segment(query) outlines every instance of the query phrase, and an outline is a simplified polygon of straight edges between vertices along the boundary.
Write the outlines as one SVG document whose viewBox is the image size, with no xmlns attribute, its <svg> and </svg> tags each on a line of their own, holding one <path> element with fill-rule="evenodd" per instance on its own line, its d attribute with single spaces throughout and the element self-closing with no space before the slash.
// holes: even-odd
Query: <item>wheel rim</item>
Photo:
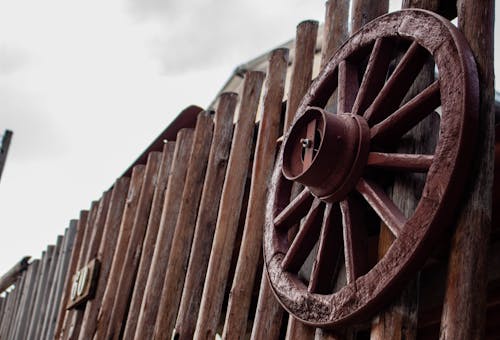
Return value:
<svg viewBox="0 0 500 340">
<path fill-rule="evenodd" d="M 345 323 L 362 321 L 376 311 L 423 263 L 431 247 L 447 225 L 460 196 L 474 146 L 478 101 L 478 87 L 477 72 L 471 52 L 460 32 L 445 19 L 433 13 L 421 10 L 404 10 L 381 17 L 365 26 L 340 48 L 314 82 L 299 107 L 294 124 L 286 136 L 277 160 L 267 208 L 264 241 L 264 253 L 268 275 L 275 294 L 284 308 L 305 323 L 319 327 L 334 327 Z M 425 184 L 416 208 L 410 216 L 405 216 L 370 173 L 378 171 L 416 172 L 426 174 Z M 404 154 L 385 151 L 391 145 L 438 107 L 442 108 L 438 142 L 433 154 Z M 362 243 L 366 232 L 360 212 L 368 206 L 389 229 L 395 238 L 387 253 L 374 264 L 370 264 Z M 403 105 L 402 100 L 429 56 L 433 58 L 438 71 L 438 79 Z M 301 278 L 297 273 L 315 246 L 317 250 L 308 281 Z M 329 113 L 322 108 L 337 88 L 337 115 Z M 343 260 L 345 283 L 331 291 L 339 272 L 338 263 Z M 306 187 L 291 201 L 289 197 L 295 181 Z M 407 47 L 401 59 L 396 62 L 392 50 L 401 44 Z M 301 228 L 293 240 L 289 240 L 289 229 L 298 224 Z M 340 160 L 332 165 L 332 153 Z M 338 123 L 350 119 L 355 123 Z M 328 127 L 330 119 L 338 120 Z M 339 144 L 331 135 L 344 142 Z"/>
</svg>

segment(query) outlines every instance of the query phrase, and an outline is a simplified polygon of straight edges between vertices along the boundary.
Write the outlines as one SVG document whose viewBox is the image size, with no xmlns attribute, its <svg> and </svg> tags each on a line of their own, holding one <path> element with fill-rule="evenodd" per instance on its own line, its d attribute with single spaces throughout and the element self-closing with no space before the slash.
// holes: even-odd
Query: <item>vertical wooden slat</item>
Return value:
<svg viewBox="0 0 500 340">
<path fill-rule="evenodd" d="M 78 269 L 84 266 L 97 256 L 97 254 L 103 234 L 104 226 L 110 202 L 111 190 L 107 190 L 102 196 L 97 207 L 88 224 L 90 236 L 88 242 L 85 243 L 79 258 Z M 76 339 L 78 338 L 82 322 L 84 311 L 86 307 L 86 304 L 74 310 L 73 311 L 69 328 L 68 339 Z"/>
<path fill-rule="evenodd" d="M 61 305 L 62 295 L 64 288 L 64 284 L 68 275 L 70 275 L 68 272 L 68 268 L 71 256 L 71 251 L 74 245 L 75 240 L 77 231 L 76 221 L 72 220 L 70 224 L 65 236 L 65 242 L 64 246 L 62 250 L 61 259 L 57 283 L 54 294 L 54 303 L 51 310 L 46 332 L 45 337 L 50 340 L 54 339 L 54 334 L 56 323 L 57 314 Z"/>
<path fill-rule="evenodd" d="M 16 299 L 14 305 L 10 322 L 8 329 L 7 338 L 11 340 L 14 336 L 15 331 L 16 327 L 16 323 L 18 318 L 20 306 L 20 302 L 24 293 L 25 293 L 26 271 L 23 271 L 16 285 Z"/>
<path fill-rule="evenodd" d="M 314 58 L 318 27 L 318 21 L 309 20 L 300 23 L 297 27 L 291 77 L 290 87 L 287 102 L 284 127 L 284 131 L 287 131 L 291 125 L 296 114 L 296 111 L 303 96 L 306 92 L 311 83 Z"/>
<path fill-rule="evenodd" d="M 54 283 L 54 279 L 57 263 L 59 259 L 59 256 L 62 244 L 63 238 L 60 234 L 57 239 L 52 258 L 50 266 L 47 277 L 47 281 L 45 289 L 43 293 L 43 299 L 41 300 L 40 319 L 36 331 L 36 338 L 41 339 L 41 334 L 44 322 L 47 316 L 47 307 L 50 302 L 49 298 L 50 292 Z"/>
<path fill-rule="evenodd" d="M 478 134 L 476 150 L 476 159 L 469 174 L 470 183 L 463 207 L 460 212 L 458 221 L 451 245 L 445 297 L 441 322 L 440 339 L 483 339 L 486 310 L 487 252 L 491 226 L 492 195 L 494 156 L 494 67 L 493 63 L 495 2 L 491 0 L 480 1 L 460 0 L 457 5 L 458 9 L 459 26 L 468 41 L 474 55 L 478 68 L 480 95 Z"/>
<path fill-rule="evenodd" d="M 93 229 L 97 214 L 99 203 L 98 201 L 93 201 L 91 205 L 85 226 L 85 230 L 80 251 L 78 255 L 78 259 L 76 267 L 76 270 L 78 270 L 82 267 L 85 262 L 85 256 L 90 246 L 91 241 L 93 233 Z M 74 333 L 77 322 L 78 315 L 81 313 L 81 309 L 72 309 L 67 311 L 65 319 L 63 323 L 62 332 L 62 339 L 70 339 Z M 73 276 L 76 271 L 72 274 Z"/>
<path fill-rule="evenodd" d="M 11 324 L 14 317 L 14 313 L 16 306 L 17 298 L 20 292 L 19 286 L 21 282 L 22 278 L 18 276 L 18 278 L 14 284 L 14 288 L 10 291 L 9 295 L 9 299 L 4 320 L 2 322 L 2 328 L 0 331 L 0 339 L 8 339 L 9 333 L 11 329 Z"/>
<path fill-rule="evenodd" d="M 194 339 L 213 339 L 220 316 L 236 235 L 242 205 L 252 148 L 256 114 L 259 102 L 264 75 L 262 72 L 254 72 L 250 71 L 245 74 L 244 86 L 230 156 L 219 209 L 217 223 L 202 298 Z"/>
<path fill-rule="evenodd" d="M 133 339 L 136 329 L 143 296 L 152 259 L 155 247 L 156 240 L 159 228 L 166 188 L 167 188 L 168 178 L 171 171 L 171 167 L 175 146 L 175 142 L 166 142 L 163 148 L 162 157 L 158 174 L 157 184 L 155 190 L 145 238 L 143 242 L 142 252 L 131 300 L 123 337 L 124 340 L 129 340 Z M 88 338 L 86 337 L 80 337 L 81 340 Z"/>
<path fill-rule="evenodd" d="M 122 266 L 117 289 L 117 296 L 114 302 L 106 335 L 106 339 L 117 339 L 121 334 L 123 322 L 126 317 L 127 308 L 132 292 L 136 274 L 140 259 L 143 242 L 145 236 L 147 224 L 157 180 L 158 171 L 161 158 L 161 152 L 151 152 L 148 156 L 142 185 L 137 208 L 131 233 Z"/>
<path fill-rule="evenodd" d="M 134 339 L 151 339 L 153 335 L 155 323 L 159 305 L 159 299 L 168 263 L 172 239 L 174 233 L 181 202 L 179 197 L 183 190 L 186 175 L 189 156 L 193 139 L 193 129 L 181 129 L 177 136 L 172 165 L 172 170 L 169 176 L 162 212 L 161 220 L 150 269 L 146 285 L 144 292 L 135 335 Z"/>
<path fill-rule="evenodd" d="M 6 293 L 5 301 L 5 305 L 2 318 L 0 325 L 0 337 L 1 339 L 5 338 L 4 333 L 5 333 L 8 322 L 11 315 L 11 311 L 13 300 L 13 296 L 12 291 Z"/>
<path fill-rule="evenodd" d="M 349 36 L 347 21 L 349 14 L 349 10 L 350 0 L 330 0 L 326 2 L 326 10 L 324 28 L 322 49 L 321 58 L 321 65 L 323 68 L 336 51 Z M 354 0 L 355 4 L 358 1 Z M 374 1 L 378 3 L 380 1 Z"/>
<path fill-rule="evenodd" d="M 198 210 L 199 204 L 204 183 L 209 153 L 212 141 L 214 121 L 209 113 L 203 113 L 198 116 L 185 184 L 182 195 L 182 200 L 170 250 L 169 261 L 163 287 L 154 333 L 154 338 L 158 339 L 165 336 L 170 336 L 174 327 L 185 278 Z"/>
<path fill-rule="evenodd" d="M 296 115 L 296 111 L 300 102 L 307 91 L 311 82 L 315 48 L 317 36 L 318 24 L 316 21 L 306 21 L 298 25 L 296 34 L 295 55 L 292 72 L 292 76 L 288 99 L 287 108 L 284 127 L 284 131 L 287 131 Z M 287 334 L 287 339 L 303 338 L 304 339 L 312 338 L 314 335 L 314 329 L 306 326 L 290 317 L 288 321 Z"/>
<path fill-rule="evenodd" d="M 351 28 L 352 32 L 356 32 L 363 26 L 377 17 L 387 13 L 389 4 L 388 0 L 375 1 L 367 0 L 353 0 L 352 5 L 352 11 Z"/>
<path fill-rule="evenodd" d="M 44 339 L 46 334 L 49 321 L 53 307 L 56 302 L 55 297 L 55 292 L 57 287 L 60 271 L 61 264 L 63 259 L 63 249 L 65 248 L 67 241 L 67 237 L 68 229 L 66 229 L 65 234 L 62 238 L 61 244 L 57 258 L 57 261 L 55 265 L 55 270 L 53 276 L 53 280 L 49 291 L 46 310 L 44 319 L 43 323 L 41 327 L 40 338 Z"/>
<path fill-rule="evenodd" d="M 41 302 L 44 298 L 44 294 L 48 278 L 47 277 L 48 273 L 50 269 L 50 265 L 55 246 L 51 245 L 47 247 L 47 249 L 44 258 L 42 259 L 42 263 L 40 275 L 37 290 L 36 300 L 35 300 L 33 313 L 31 319 L 27 338 L 31 339 L 35 339 L 38 324 L 41 318 Z M 83 212 L 82 218 L 86 220 L 86 212 Z"/>
<path fill-rule="evenodd" d="M 109 208 L 107 214 L 102 237 L 97 256 L 101 264 L 99 274 L 96 291 L 93 299 L 87 302 L 80 331 L 79 339 L 83 340 L 92 338 L 97 326 L 97 318 L 106 287 L 118 238 L 122 218 L 130 183 L 130 178 L 126 177 L 122 177 L 115 181 L 111 194 Z"/>
<path fill-rule="evenodd" d="M 96 332 L 94 336 L 97 339 L 104 339 L 106 331 L 110 321 L 113 304 L 118 294 L 117 289 L 122 268 L 135 217 L 142 185 L 143 185 L 145 165 L 136 165 L 133 169 L 129 188 L 126 200 L 115 250 L 107 283 L 98 315 Z"/>
<path fill-rule="evenodd" d="M 223 334 L 223 339 L 244 339 L 247 327 L 247 321 L 255 278 L 261 253 L 264 220 L 266 205 L 267 191 L 273 168 L 280 123 L 285 81 L 288 63 L 288 49 L 277 49 L 271 53 L 268 65 L 264 96 L 262 117 L 260 121 L 253 166 L 248 208 L 246 214 L 244 230 L 235 274 L 230 294 Z"/>
<path fill-rule="evenodd" d="M 220 96 L 215 116 L 215 123 L 214 134 L 209 157 L 205 182 L 203 190 L 191 250 L 186 276 L 173 337 L 177 336 L 181 339 L 191 339 L 194 333 L 202 295 L 204 282 L 210 254 L 222 190 L 228 161 L 233 130 L 233 117 L 238 97 L 236 93 L 224 93 Z"/>
<path fill-rule="evenodd" d="M 63 293 L 60 304 L 58 312 L 56 327 L 54 331 L 54 338 L 59 340 L 61 333 L 66 315 L 66 307 L 70 293 L 71 287 L 70 283 L 72 279 L 72 277 L 76 270 L 78 262 L 78 258 L 82 244 L 84 236 L 85 230 L 85 226 L 86 219 L 88 212 L 83 212 L 83 210 L 80 214 L 80 218 L 78 221 L 73 219 L 70 223 L 76 224 L 76 234 L 73 246 L 71 253 L 70 260 L 63 288 Z M 85 221 L 81 221 L 84 217 Z"/>
</svg>

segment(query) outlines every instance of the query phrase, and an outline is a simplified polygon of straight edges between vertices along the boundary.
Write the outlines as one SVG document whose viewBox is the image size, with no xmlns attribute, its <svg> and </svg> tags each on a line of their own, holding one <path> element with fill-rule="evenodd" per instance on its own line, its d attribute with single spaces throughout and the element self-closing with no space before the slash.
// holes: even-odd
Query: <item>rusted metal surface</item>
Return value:
<svg viewBox="0 0 500 340">
<path fill-rule="evenodd" d="M 478 94 L 477 73 L 472 55 L 459 31 L 446 20 L 430 12 L 419 10 L 407 10 L 384 16 L 364 27 L 339 50 L 313 84 L 299 107 L 299 115 L 285 141 L 274 176 L 267 216 L 264 249 L 268 273 L 276 294 L 286 309 L 305 323 L 321 327 L 330 327 L 365 319 L 390 296 L 394 295 L 394 288 L 409 278 L 423 262 L 431 246 L 445 226 L 460 196 L 461 186 L 456 184 L 464 180 L 474 146 L 466 141 L 474 139 L 477 116 Z M 316 109 L 311 113 L 311 106 L 323 107 L 336 88 L 359 89 L 357 96 L 338 100 L 339 117 L 344 112 L 350 113 L 349 117 L 370 128 L 396 114 L 399 126 L 411 127 L 410 121 L 416 123 L 412 114 L 398 114 L 402 100 L 429 56 L 433 57 L 437 67 L 441 101 L 432 110 L 441 105 L 441 122 L 438 142 L 419 203 L 412 215 L 406 217 L 387 195 L 379 182 L 380 173 L 365 165 L 370 155 L 363 150 L 366 142 L 371 152 L 390 151 L 387 140 L 372 142 L 361 128 L 344 127 L 354 135 L 348 138 L 340 133 L 334 134 L 336 143 L 347 149 L 360 150 L 361 157 L 350 161 L 347 170 L 341 154 L 328 164 L 323 151 L 330 150 L 328 136 L 320 123 L 318 150 L 314 154 L 314 139 L 312 155 L 307 155 L 309 143 L 298 143 L 302 139 L 311 139 L 311 121 L 324 122 Z M 347 280 L 337 291 L 330 290 L 321 294 L 312 285 L 321 271 L 313 269 L 311 278 L 301 278 L 296 274 L 320 236 L 320 230 L 344 228 L 344 252 Z M 357 260 L 350 257 L 366 256 L 366 249 L 360 248 L 349 234 L 367 231 L 360 218 L 367 209 L 375 213 L 389 228 L 396 238 L 388 252 L 373 267 L 357 268 Z M 293 242 L 288 241 L 287 227 L 275 223 L 274 219 L 298 205 L 292 204 L 287 208 L 292 182 L 283 177 L 282 170 L 285 177 L 303 182 L 314 199 L 309 209 L 299 204 L 299 208 L 307 212 L 301 229 Z M 406 51 L 386 80 L 385 75 L 394 56 L 386 52 L 384 45 L 402 48 Z M 367 61 L 366 71 L 358 85 L 358 69 L 363 60 Z M 316 178 L 329 179 L 322 186 L 315 183 Z M 319 251 L 315 262 L 320 263 L 323 252 Z M 327 131 L 335 131 L 336 122 Z M 411 164 L 403 170 L 414 168 Z M 351 142 L 358 137 L 359 143 Z"/>
</svg>

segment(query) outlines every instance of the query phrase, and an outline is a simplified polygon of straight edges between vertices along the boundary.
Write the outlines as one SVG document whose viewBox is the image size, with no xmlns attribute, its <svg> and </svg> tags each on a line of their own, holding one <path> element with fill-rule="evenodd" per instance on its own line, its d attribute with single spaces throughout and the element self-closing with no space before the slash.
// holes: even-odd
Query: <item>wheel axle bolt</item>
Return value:
<svg viewBox="0 0 500 340">
<path fill-rule="evenodd" d="M 312 145 L 312 141 L 310 139 L 304 138 L 300 140 L 301 144 L 302 144 L 303 148 L 310 148 Z"/>
</svg>

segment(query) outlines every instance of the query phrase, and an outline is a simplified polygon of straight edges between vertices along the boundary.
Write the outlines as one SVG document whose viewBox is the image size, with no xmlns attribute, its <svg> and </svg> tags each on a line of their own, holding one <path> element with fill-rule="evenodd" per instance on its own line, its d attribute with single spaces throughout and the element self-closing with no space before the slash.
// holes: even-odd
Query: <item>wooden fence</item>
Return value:
<svg viewBox="0 0 500 340">
<path fill-rule="evenodd" d="M 490 237 L 491 195 L 493 184 L 494 111 L 493 68 L 493 1 L 404 0 L 402 6 L 426 8 L 452 19 L 458 15 L 458 25 L 468 39 L 478 64 L 481 92 L 479 140 L 475 161 L 450 246 L 442 254 L 436 254 L 395 300 L 364 323 L 331 331 L 316 329 L 301 323 L 285 312 L 274 296 L 263 265 L 262 242 L 267 193 L 281 136 L 291 125 L 300 102 L 318 71 L 349 36 L 367 22 L 387 12 L 389 1 L 331 0 L 326 3 L 325 23 L 321 29 L 316 21 L 304 21 L 297 26 L 296 38 L 290 49 L 278 47 L 256 64 L 247 64 L 241 80 L 232 79 L 214 103 L 214 111 L 189 106 L 108 190 L 75 220 L 71 221 L 63 236 L 43 252 L 41 258 L 15 267 L 0 282 L 11 286 L 0 299 L 0 339 L 213 339 L 218 335 L 225 339 L 432 339 L 483 339 L 485 332 L 493 339 L 499 334 L 496 322 L 500 316 L 500 239 L 496 220 Z M 100 268 L 92 298 L 74 309 L 66 308 L 71 299 L 75 272 L 97 258 Z M 394 190 L 395 198 L 414 204 L 407 192 Z M 379 250 L 388 246 L 380 235 Z"/>
</svg>

